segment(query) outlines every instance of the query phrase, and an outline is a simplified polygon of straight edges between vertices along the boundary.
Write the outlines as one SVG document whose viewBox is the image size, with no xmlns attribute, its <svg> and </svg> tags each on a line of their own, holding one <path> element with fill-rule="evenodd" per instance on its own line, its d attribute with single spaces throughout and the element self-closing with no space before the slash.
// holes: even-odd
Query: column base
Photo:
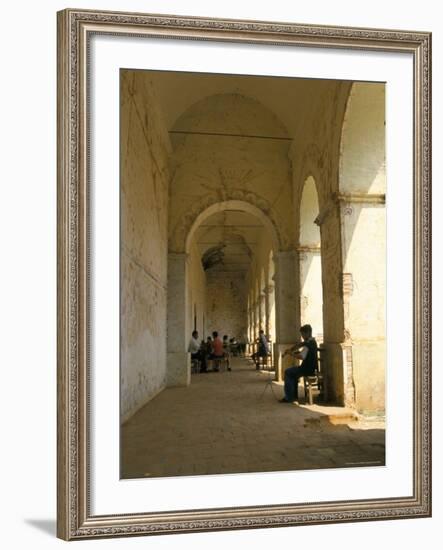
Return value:
<svg viewBox="0 0 443 550">
<path fill-rule="evenodd" d="M 190 354 L 186 352 L 167 352 L 167 372 L 166 383 L 167 387 L 182 386 L 189 386 L 191 379 L 191 373 Z"/>
<path fill-rule="evenodd" d="M 352 364 L 350 360 L 352 356 L 352 346 L 342 343 L 330 342 L 324 341 L 321 347 L 325 350 L 324 361 L 322 368 L 322 372 L 324 377 L 329 403 L 339 406 L 355 407 L 355 403 L 353 396 L 352 371 L 348 372 Z"/>
</svg>

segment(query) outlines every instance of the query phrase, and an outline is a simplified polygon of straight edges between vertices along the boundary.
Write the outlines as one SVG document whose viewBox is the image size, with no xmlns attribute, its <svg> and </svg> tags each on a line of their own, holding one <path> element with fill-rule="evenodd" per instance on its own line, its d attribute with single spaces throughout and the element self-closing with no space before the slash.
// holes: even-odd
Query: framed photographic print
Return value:
<svg viewBox="0 0 443 550">
<path fill-rule="evenodd" d="M 58 534 L 63 540 L 419 517 L 431 515 L 430 416 L 430 199 L 431 35 L 427 32 L 352 28 L 77 10 L 58 13 Z"/>
</svg>

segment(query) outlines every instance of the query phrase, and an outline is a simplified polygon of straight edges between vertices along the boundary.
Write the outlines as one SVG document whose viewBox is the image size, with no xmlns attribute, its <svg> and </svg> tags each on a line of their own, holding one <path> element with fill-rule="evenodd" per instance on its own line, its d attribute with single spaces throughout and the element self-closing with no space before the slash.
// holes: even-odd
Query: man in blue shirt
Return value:
<svg viewBox="0 0 443 550">
<path fill-rule="evenodd" d="M 252 358 L 255 362 L 256 370 L 259 370 L 260 367 L 259 360 L 260 357 L 267 357 L 269 353 L 269 349 L 267 340 L 263 330 L 260 330 L 259 333 L 258 344 L 258 348 L 256 353 L 252 354 Z"/>
<path fill-rule="evenodd" d="M 309 324 L 301 326 L 300 331 L 303 341 L 284 352 L 283 356 L 290 354 L 302 361 L 301 365 L 288 368 L 285 372 L 284 381 L 284 388 L 285 396 L 279 401 L 282 403 L 291 403 L 298 402 L 298 382 L 300 377 L 314 375 L 318 368 L 318 361 L 317 357 L 318 347 L 316 341 L 312 336 L 312 328 Z"/>
</svg>

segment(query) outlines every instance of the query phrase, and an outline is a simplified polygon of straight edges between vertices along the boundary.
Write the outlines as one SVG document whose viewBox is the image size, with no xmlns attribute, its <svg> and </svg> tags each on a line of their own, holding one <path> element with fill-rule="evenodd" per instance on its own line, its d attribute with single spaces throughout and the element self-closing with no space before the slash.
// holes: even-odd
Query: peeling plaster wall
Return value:
<svg viewBox="0 0 443 550">
<path fill-rule="evenodd" d="M 342 249 L 344 279 L 344 320 L 346 335 L 352 343 L 352 369 L 355 388 L 355 402 L 358 409 L 364 411 L 383 411 L 385 407 L 386 332 L 386 213 L 384 201 L 381 197 L 386 193 L 385 130 L 385 85 L 370 83 L 355 83 L 352 88 L 343 125 L 340 164 L 340 192 L 346 196 L 354 194 L 354 200 L 348 203 L 345 198 L 341 203 Z"/>
<path fill-rule="evenodd" d="M 165 386 L 166 360 L 167 240 L 168 183 L 169 179 L 167 161 L 169 150 L 168 139 L 156 108 L 149 80 L 141 76 L 139 72 L 123 71 L 121 82 L 121 413 L 123 422 Z"/>
<path fill-rule="evenodd" d="M 385 86 L 377 83 L 354 83 L 349 96 L 347 109 L 343 123 L 343 136 L 341 144 L 340 171 L 340 190 L 350 193 L 354 192 L 361 193 L 386 193 L 385 128 Z"/>
<path fill-rule="evenodd" d="M 355 394 L 356 406 L 362 410 L 376 410 L 383 411 L 385 407 L 386 329 L 386 317 L 385 313 L 386 303 L 386 252 L 385 243 L 386 221 L 384 205 L 352 204 L 343 211 L 343 244 L 347 249 L 344 267 L 345 286 L 344 291 L 344 304 L 345 328 L 353 345 L 352 367 L 355 386 Z"/>
<path fill-rule="evenodd" d="M 207 276 L 206 297 L 206 314 L 207 318 L 206 325 L 206 335 L 210 335 L 214 330 L 218 331 L 219 336 L 229 335 L 229 339 L 234 336 L 239 340 L 245 332 L 246 334 L 247 320 L 247 297 L 245 279 L 242 274 L 236 275 L 219 272 L 215 269 L 206 271 Z"/>
</svg>

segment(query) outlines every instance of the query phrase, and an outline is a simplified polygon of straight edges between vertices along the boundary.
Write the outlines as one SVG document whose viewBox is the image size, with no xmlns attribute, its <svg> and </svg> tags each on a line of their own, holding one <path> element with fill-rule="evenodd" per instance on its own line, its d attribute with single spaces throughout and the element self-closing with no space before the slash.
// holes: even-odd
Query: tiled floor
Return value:
<svg viewBox="0 0 443 550">
<path fill-rule="evenodd" d="M 385 432 L 383 422 L 337 423 L 346 411 L 336 408 L 314 406 L 309 407 L 278 403 L 277 399 L 283 395 L 281 385 L 273 384 L 273 393 L 269 386 L 265 389 L 268 373 L 256 371 L 252 363 L 244 359 L 234 359 L 232 372 L 213 373 L 193 375 L 190 387 L 166 389 L 135 414 L 122 428 L 122 478 L 254 472 L 383 465 L 385 460 Z"/>
</svg>

